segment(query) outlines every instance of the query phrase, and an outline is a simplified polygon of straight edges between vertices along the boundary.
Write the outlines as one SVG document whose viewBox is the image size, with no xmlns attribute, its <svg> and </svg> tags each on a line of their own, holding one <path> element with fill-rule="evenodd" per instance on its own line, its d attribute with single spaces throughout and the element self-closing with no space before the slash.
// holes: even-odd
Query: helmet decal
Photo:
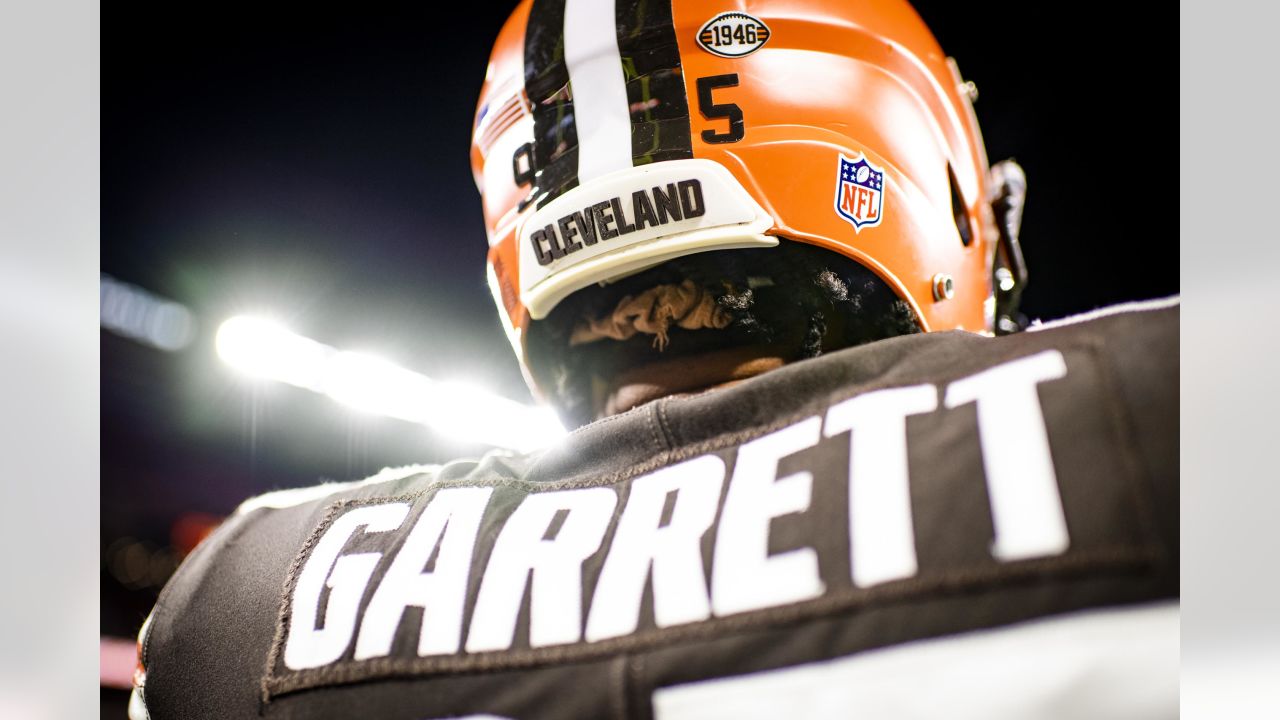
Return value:
<svg viewBox="0 0 1280 720">
<path fill-rule="evenodd" d="M 874 165 L 859 153 L 853 160 L 840 153 L 839 158 L 835 204 L 836 212 L 853 226 L 856 233 L 865 227 L 873 227 L 880 224 L 883 217 L 884 177 L 884 169 Z"/>
<path fill-rule="evenodd" d="M 761 48 L 769 39 L 771 32 L 765 23 L 752 15 L 740 12 L 725 12 L 717 15 L 702 26 L 697 35 L 697 43 L 704 50 L 718 56 L 728 58 L 738 58 L 746 56 Z"/>
</svg>

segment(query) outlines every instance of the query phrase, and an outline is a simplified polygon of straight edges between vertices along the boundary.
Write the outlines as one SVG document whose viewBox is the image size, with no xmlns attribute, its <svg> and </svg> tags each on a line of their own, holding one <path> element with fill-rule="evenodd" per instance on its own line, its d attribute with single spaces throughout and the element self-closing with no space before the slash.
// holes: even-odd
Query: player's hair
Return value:
<svg viewBox="0 0 1280 720">
<path fill-rule="evenodd" d="M 592 382 L 644 364 L 726 348 L 765 345 L 778 347 L 789 362 L 872 341 L 921 331 L 914 311 L 879 278 L 863 266 L 840 255 L 816 247 L 784 240 L 777 248 L 707 252 L 683 257 L 611 284 L 586 288 L 564 299 L 544 321 L 530 325 L 528 340 L 530 366 L 540 384 L 572 422 L 584 423 L 594 419 Z M 672 325 L 665 344 L 654 342 L 654 335 L 638 334 L 626 340 L 604 340 L 571 346 L 570 337 L 582 320 L 608 316 L 623 298 L 662 285 L 677 285 L 689 279 L 707 291 L 732 320 L 724 329 L 686 330 Z"/>
</svg>

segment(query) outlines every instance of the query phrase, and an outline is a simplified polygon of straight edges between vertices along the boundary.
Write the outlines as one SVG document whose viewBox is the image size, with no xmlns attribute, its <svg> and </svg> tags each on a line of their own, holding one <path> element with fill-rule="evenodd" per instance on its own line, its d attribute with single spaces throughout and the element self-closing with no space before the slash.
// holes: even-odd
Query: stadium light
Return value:
<svg viewBox="0 0 1280 720">
<path fill-rule="evenodd" d="M 323 394 L 355 410 L 415 422 L 454 439 L 523 451 L 546 447 L 566 433 L 551 410 L 528 406 L 465 383 L 437 381 L 369 354 L 338 350 L 292 332 L 277 323 L 257 317 L 238 316 L 225 321 L 218 330 L 215 345 L 221 360 L 250 376 L 282 382 Z"/>
<path fill-rule="evenodd" d="M 216 352 L 225 362 L 253 377 L 275 380 L 318 392 L 323 391 L 322 380 L 333 349 L 289 331 L 276 323 L 260 318 L 238 316 L 225 321 L 219 328 L 215 340 Z"/>
<path fill-rule="evenodd" d="M 100 278 L 100 326 L 114 333 L 164 351 L 175 352 L 186 348 L 194 337 L 195 319 L 190 310 L 180 303 L 159 296 L 132 284 L 120 281 L 102 272 Z"/>
</svg>

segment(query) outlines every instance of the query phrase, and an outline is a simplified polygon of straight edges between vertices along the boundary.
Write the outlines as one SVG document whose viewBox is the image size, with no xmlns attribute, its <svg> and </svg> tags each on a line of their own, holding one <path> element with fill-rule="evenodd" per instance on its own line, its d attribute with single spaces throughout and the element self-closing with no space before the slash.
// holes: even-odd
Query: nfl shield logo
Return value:
<svg viewBox="0 0 1280 720">
<path fill-rule="evenodd" d="M 848 158 L 841 154 L 839 160 L 837 191 L 835 199 L 835 208 L 838 214 L 854 226 L 856 233 L 864 227 L 872 227 L 880 224 L 882 216 L 882 204 L 884 192 L 884 170 L 869 163 L 860 153 L 855 159 Z"/>
</svg>

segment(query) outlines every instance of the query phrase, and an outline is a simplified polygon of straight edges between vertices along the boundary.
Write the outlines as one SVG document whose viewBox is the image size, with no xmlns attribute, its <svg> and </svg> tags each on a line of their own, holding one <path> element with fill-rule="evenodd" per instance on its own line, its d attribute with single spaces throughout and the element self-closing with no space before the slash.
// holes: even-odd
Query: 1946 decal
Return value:
<svg viewBox="0 0 1280 720">
<path fill-rule="evenodd" d="M 705 50 L 718 56 L 729 58 L 739 58 L 750 54 L 761 48 L 769 39 L 771 32 L 765 23 L 753 16 L 742 12 L 725 12 L 714 17 L 701 27 L 697 37 L 698 44 Z"/>
</svg>

